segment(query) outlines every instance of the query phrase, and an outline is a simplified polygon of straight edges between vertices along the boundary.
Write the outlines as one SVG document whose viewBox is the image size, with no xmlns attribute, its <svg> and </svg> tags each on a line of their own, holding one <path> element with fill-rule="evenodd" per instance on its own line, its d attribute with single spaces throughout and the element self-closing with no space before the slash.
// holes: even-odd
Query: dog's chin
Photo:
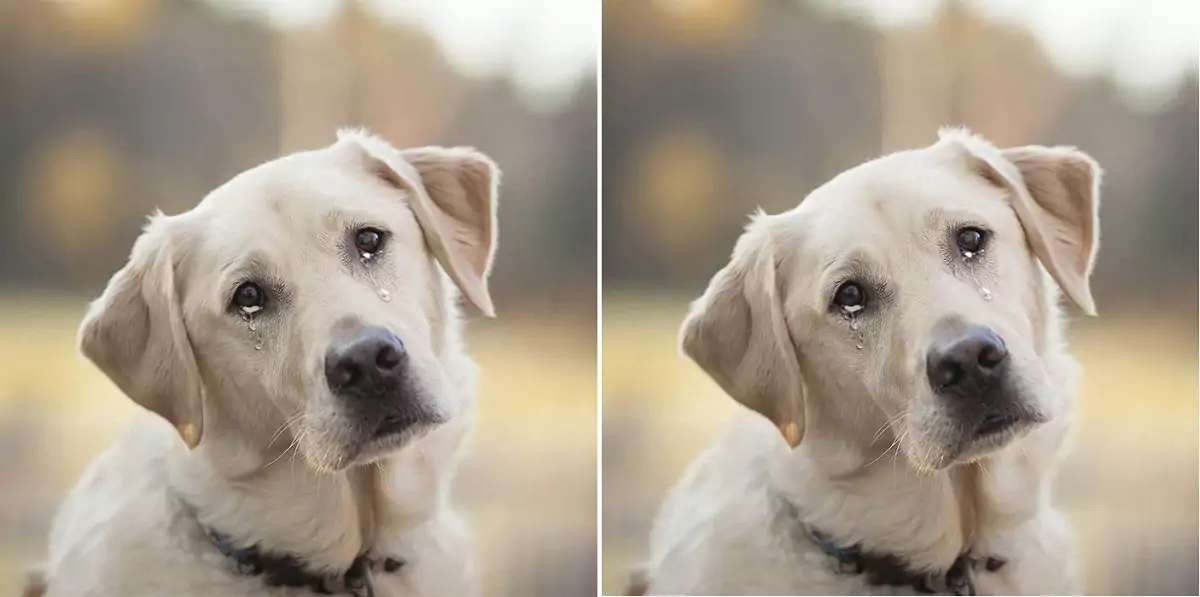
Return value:
<svg viewBox="0 0 1200 597">
<path fill-rule="evenodd" d="M 1022 423 L 1001 431 L 994 433 L 972 438 L 964 441 L 955 456 L 949 460 L 949 465 L 954 465 L 972 463 L 999 451 L 1023 437 L 1035 426 L 1031 423 Z"/>
<path fill-rule="evenodd" d="M 395 453 L 423 438 L 445 422 L 441 420 L 424 419 L 400 424 L 393 424 L 385 421 L 377 432 L 373 434 L 360 443 L 353 458 L 346 464 L 346 468 L 350 467 L 370 464 Z"/>
<path fill-rule="evenodd" d="M 1034 429 L 1042 424 L 1041 421 L 1022 419 L 1003 429 L 988 433 L 977 434 L 961 438 L 942 460 L 943 464 L 937 468 L 944 469 L 958 465 L 974 463 L 994 454 L 1019 441 L 1026 436 Z"/>
<path fill-rule="evenodd" d="M 319 473 L 336 473 L 356 466 L 367 465 L 400 451 L 423 438 L 447 421 L 448 417 L 423 414 L 419 416 L 404 416 L 386 417 L 352 426 L 353 432 L 345 434 L 339 439 L 333 439 L 329 444 L 305 446 L 303 453 L 306 461 Z"/>
<path fill-rule="evenodd" d="M 938 440 L 930 436 L 923 444 L 927 446 L 937 446 L 923 450 L 919 445 L 905 451 L 909 461 L 919 472 L 935 472 L 945 470 L 957 465 L 973 463 L 1002 450 L 1020 440 L 1045 422 L 1041 417 L 1019 417 L 1001 427 L 990 429 L 985 426 L 976 426 L 970 433 Z"/>
</svg>

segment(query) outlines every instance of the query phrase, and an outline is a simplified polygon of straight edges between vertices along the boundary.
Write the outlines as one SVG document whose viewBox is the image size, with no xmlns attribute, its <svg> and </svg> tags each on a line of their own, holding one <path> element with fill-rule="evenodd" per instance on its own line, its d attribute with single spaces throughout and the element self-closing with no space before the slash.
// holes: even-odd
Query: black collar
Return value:
<svg viewBox="0 0 1200 597">
<path fill-rule="evenodd" d="M 292 554 L 276 554 L 262 551 L 257 544 L 246 547 L 236 546 L 228 536 L 210 529 L 206 529 L 208 537 L 217 550 L 235 562 L 239 574 L 262 577 L 266 586 L 295 587 L 305 587 L 317 594 L 348 595 L 355 597 L 375 597 L 372 570 L 381 564 L 384 572 L 393 573 L 406 563 L 394 558 L 385 558 L 381 561 L 371 557 L 366 553 L 360 554 L 346 571 L 339 573 L 316 573 L 310 570 L 301 559 Z"/>
<path fill-rule="evenodd" d="M 920 593 L 951 595 L 975 595 L 975 568 L 981 564 L 989 572 L 994 572 L 1004 567 L 1006 560 L 993 556 L 978 558 L 966 552 L 960 554 L 945 572 L 925 572 L 913 570 L 905 559 L 894 554 L 886 553 L 882 554 L 864 550 L 860 542 L 848 547 L 840 547 L 826 534 L 810 526 L 805 525 L 817 546 L 827 555 L 837 560 L 839 572 L 843 574 L 866 574 L 868 584 L 879 586 L 908 587 Z"/>
</svg>

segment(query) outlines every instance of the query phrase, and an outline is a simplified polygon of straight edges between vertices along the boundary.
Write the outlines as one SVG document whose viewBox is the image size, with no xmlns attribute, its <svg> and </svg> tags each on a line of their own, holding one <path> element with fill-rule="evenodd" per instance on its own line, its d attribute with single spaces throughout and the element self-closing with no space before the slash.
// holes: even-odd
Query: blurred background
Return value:
<svg viewBox="0 0 1200 597">
<path fill-rule="evenodd" d="M 1076 524 L 1088 593 L 1196 594 L 1198 533 L 1197 354 L 1197 73 L 1200 3 L 1181 1 L 900 1 L 605 0 L 603 31 L 603 553 L 605 593 L 620 593 L 630 567 L 646 556 L 649 527 L 660 500 L 690 460 L 721 431 L 736 407 L 699 369 L 676 355 L 675 335 L 689 300 L 700 295 L 712 274 L 725 264 L 749 213 L 759 206 L 771 213 L 787 210 L 832 176 L 879 154 L 932 143 L 941 124 L 963 123 L 1002 146 L 1033 143 L 1078 145 L 1105 167 L 1101 221 L 1103 241 L 1092 283 L 1101 317 L 1072 321 L 1071 346 L 1085 367 L 1074 457 L 1061 470 L 1056 498 Z"/>
<path fill-rule="evenodd" d="M 364 125 L 399 146 L 470 144 L 491 155 L 504 171 L 499 213 L 500 246 L 491 282 L 499 318 L 470 324 L 468 345 L 482 369 L 479 421 L 472 450 L 457 479 L 453 497 L 472 521 L 487 595 L 594 595 L 596 550 L 596 88 L 599 0 L 342 1 L 338 0 L 0 0 L 0 595 L 14 594 L 21 569 L 43 557 L 50 520 L 60 500 L 87 462 L 126 427 L 136 407 L 75 353 L 74 334 L 86 304 L 124 262 L 147 213 L 157 207 L 171 214 L 189 209 L 206 193 L 240 171 L 290 151 L 328 145 L 340 126 Z"/>
</svg>

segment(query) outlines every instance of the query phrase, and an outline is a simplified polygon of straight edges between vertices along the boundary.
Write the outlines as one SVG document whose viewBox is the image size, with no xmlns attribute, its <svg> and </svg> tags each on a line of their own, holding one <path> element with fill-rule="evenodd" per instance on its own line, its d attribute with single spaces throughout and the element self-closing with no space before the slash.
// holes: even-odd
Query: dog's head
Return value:
<svg viewBox="0 0 1200 597">
<path fill-rule="evenodd" d="M 493 314 L 486 283 L 494 249 L 497 170 L 488 158 L 470 149 L 421 148 L 401 151 L 370 135 L 346 131 L 332 147 L 288 156 L 248 170 L 211 193 L 194 209 L 178 216 L 154 216 L 134 247 L 128 264 L 111 279 L 103 295 L 93 303 L 80 329 L 80 349 L 132 399 L 171 422 L 191 447 L 216 430 L 283 443 L 294 441 L 307 461 L 319 470 L 338 470 L 388 454 L 456 416 L 459 410 L 457 346 L 458 323 L 453 284 L 484 314 Z"/>
<path fill-rule="evenodd" d="M 1057 315 L 1057 293 L 1046 272 L 1075 304 L 1089 314 L 1095 313 L 1088 282 L 1096 250 L 1099 168 L 1089 156 L 1069 148 L 1025 147 L 1001 150 L 961 130 L 944 130 L 937 145 L 890 155 L 849 170 L 811 193 L 796 209 L 781 215 L 756 217 L 736 245 L 731 262 L 717 274 L 684 321 L 681 348 L 734 398 L 773 421 L 793 447 L 802 440 L 806 419 L 819 420 L 870 445 L 883 436 L 896 444 L 919 470 L 935 470 L 979 458 L 1060 414 L 1063 399 L 1045 365 L 1056 338 L 1049 329 Z"/>
</svg>

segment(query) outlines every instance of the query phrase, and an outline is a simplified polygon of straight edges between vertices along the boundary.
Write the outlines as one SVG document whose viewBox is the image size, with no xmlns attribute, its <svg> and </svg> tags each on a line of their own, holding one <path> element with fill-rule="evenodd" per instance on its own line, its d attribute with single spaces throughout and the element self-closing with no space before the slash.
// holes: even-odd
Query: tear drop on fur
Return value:
<svg viewBox="0 0 1200 597">
<path fill-rule="evenodd" d="M 861 350 L 863 349 L 865 345 L 863 341 L 861 340 L 860 339 L 856 345 L 857 349 Z"/>
<path fill-rule="evenodd" d="M 980 292 L 983 298 L 989 301 L 993 299 L 993 293 L 988 288 L 984 287 L 980 287 Z"/>
<path fill-rule="evenodd" d="M 257 340 L 255 344 L 255 350 L 260 350 L 263 348 L 263 344 L 261 340 Z"/>
<path fill-rule="evenodd" d="M 374 257 L 374 253 L 368 253 L 362 252 L 364 253 L 360 253 L 360 257 L 361 261 L 365 263 L 365 262 L 369 261 Z"/>
<path fill-rule="evenodd" d="M 964 251 L 963 254 L 964 260 L 968 260 L 972 259 L 975 255 L 975 253 L 968 251 Z"/>
<path fill-rule="evenodd" d="M 848 315 L 852 315 L 856 313 L 864 307 L 860 304 L 857 305 L 849 305 L 843 306 L 843 311 Z"/>
<path fill-rule="evenodd" d="M 390 292 L 380 287 L 377 291 L 379 296 L 382 300 L 386 302 L 390 301 Z"/>
<path fill-rule="evenodd" d="M 859 328 L 859 324 L 857 320 L 852 319 L 851 322 L 850 326 L 852 330 L 856 330 L 856 332 Z"/>
<path fill-rule="evenodd" d="M 254 305 L 252 306 L 244 306 L 240 308 L 241 311 L 244 315 L 249 316 L 254 314 L 262 309 L 262 305 Z"/>
<path fill-rule="evenodd" d="M 248 322 L 248 326 L 251 331 L 256 331 L 257 329 L 257 325 L 255 321 L 252 320 Z"/>
</svg>

